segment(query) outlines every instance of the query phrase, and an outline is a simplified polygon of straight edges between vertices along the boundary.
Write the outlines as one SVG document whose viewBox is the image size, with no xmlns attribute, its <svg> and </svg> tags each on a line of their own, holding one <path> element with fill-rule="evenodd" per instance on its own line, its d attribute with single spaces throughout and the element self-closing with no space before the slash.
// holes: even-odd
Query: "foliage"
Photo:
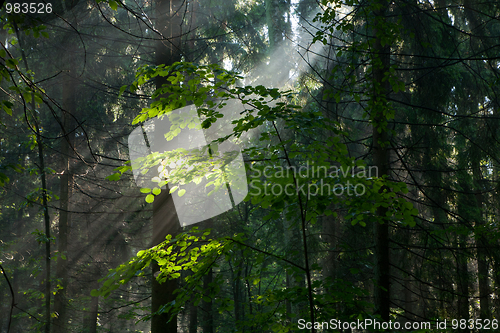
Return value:
<svg viewBox="0 0 500 333">
<path fill-rule="evenodd" d="M 201 126 L 206 129 L 225 115 L 219 111 L 230 99 L 238 100 L 245 107 L 240 118 L 233 121 L 234 129 L 230 135 L 213 141 L 221 143 L 233 137 L 237 139 L 243 134 L 265 124 L 271 124 L 272 131 L 262 133 L 259 141 L 269 140 L 271 136 L 279 139 L 277 144 L 265 146 L 255 145 L 244 150 L 250 159 L 261 160 L 270 160 L 270 164 L 255 168 L 260 175 L 269 167 L 275 168 L 280 166 L 279 160 L 284 158 L 286 167 L 290 168 L 307 164 L 308 169 L 324 171 L 315 176 L 296 179 L 295 173 L 290 177 L 284 177 L 280 174 L 261 182 L 256 179 L 252 182 L 259 194 L 252 197 L 252 204 L 259 204 L 264 208 L 271 206 L 278 208 L 266 218 L 274 218 L 280 214 L 285 204 L 291 204 L 297 200 L 297 196 L 304 196 L 305 203 L 309 200 L 311 187 L 326 186 L 330 189 L 340 188 L 342 193 L 350 191 L 360 185 L 365 191 L 362 198 L 358 195 L 349 195 L 342 199 L 346 205 L 352 206 L 350 213 L 354 218 L 352 224 L 360 222 L 364 225 L 363 219 L 374 212 L 379 205 L 393 209 L 390 213 L 396 220 L 409 225 L 413 224 L 412 216 L 416 214 L 412 204 L 399 197 L 395 193 L 407 191 L 405 183 L 388 182 L 377 175 L 373 178 L 367 176 L 365 162 L 348 158 L 346 146 L 339 142 L 340 131 L 337 123 L 325 117 L 318 111 L 303 112 L 299 106 L 288 103 L 292 96 L 292 91 L 282 92 L 275 88 L 270 89 L 263 86 L 249 86 L 241 87 L 233 86 L 239 77 L 234 73 L 225 71 L 216 65 L 198 66 L 191 63 L 176 63 L 170 66 L 144 67 L 139 70 L 135 82 L 129 87 L 133 92 L 157 76 L 167 77 L 170 82 L 154 92 L 151 98 L 156 99 L 149 108 L 144 108 L 134 120 L 134 124 L 167 114 L 172 110 L 183 107 L 192 102 L 197 108 L 199 116 L 204 120 Z M 169 179 L 157 179 L 158 187 L 154 189 L 144 189 L 140 192 L 149 193 L 146 200 L 151 201 L 153 195 L 160 195 L 160 188 L 169 182 L 178 183 L 200 182 L 196 178 L 205 176 L 210 179 L 214 178 L 213 173 L 221 170 L 220 166 L 231 158 L 219 160 L 209 159 L 205 165 L 201 159 L 185 159 L 186 151 L 181 149 L 170 152 L 153 153 L 129 166 L 119 167 L 111 180 L 119 180 L 119 175 L 133 168 L 142 168 L 144 175 L 149 169 L 161 165 L 169 165 L 184 160 L 183 164 L 174 171 L 169 173 Z M 312 135 L 318 132 L 331 132 L 336 134 L 324 142 L 318 141 L 305 145 L 294 143 L 290 140 L 281 140 L 280 133 L 275 124 L 281 120 L 284 130 L 294 129 L 305 135 Z M 328 196 L 319 195 L 319 200 L 313 200 L 309 206 L 315 213 L 310 217 L 315 221 L 317 215 L 322 215 L 328 205 L 341 199 L 332 191 L 328 191 Z M 182 119 L 176 119 L 169 131 L 165 136 L 168 141 L 177 135 L 182 128 L 195 126 Z M 283 190 L 279 196 L 270 195 L 268 189 L 278 185 L 282 189 L 288 186 L 294 187 L 295 195 L 287 195 Z M 379 188 L 387 184 L 394 190 L 378 198 Z M 328 177 L 333 166 L 342 171 L 342 176 Z M 128 86 L 123 86 L 121 92 L 126 90 Z M 196 172 L 192 173 L 194 163 Z M 175 192 L 176 186 L 170 192 Z M 357 166 L 362 168 L 356 171 Z"/>
<path fill-rule="evenodd" d="M 313 1 L 189 1 L 180 5 L 179 55 L 183 62 L 154 66 L 154 42 L 172 43 L 172 36 L 160 36 L 154 18 L 157 2 L 92 1 L 54 4 L 54 12 L 33 20 L 28 16 L 2 14 L 2 46 L 0 52 L 0 177 L 0 259 L 14 288 L 12 331 L 41 331 L 45 325 L 46 285 L 51 282 L 50 296 L 66 295 L 66 331 L 148 331 L 148 320 L 162 312 L 175 316 L 183 330 L 230 332 L 296 332 L 299 317 L 323 322 L 335 318 L 346 322 L 374 318 L 374 274 L 377 264 L 373 226 L 383 222 L 388 228 L 388 241 L 391 320 L 399 322 L 460 318 L 499 318 L 500 257 L 498 253 L 498 85 L 500 78 L 498 67 L 499 6 L 495 3 L 409 2 L 337 0 Z M 172 195 L 187 195 L 184 184 L 206 180 L 211 187 L 225 189 L 228 171 L 220 172 L 235 155 L 216 153 L 223 142 L 242 148 L 250 191 L 246 201 L 210 222 L 211 231 L 191 229 L 147 250 L 151 239 L 151 205 L 168 183 Z M 175 118 L 173 111 L 191 104 L 205 134 L 222 124 L 232 129 L 196 151 L 178 150 L 151 154 L 133 162 L 127 161 L 126 138 L 132 128 L 162 117 L 170 117 L 173 124 L 165 139 L 172 141 L 181 130 L 198 126 L 190 113 Z M 150 313 L 151 263 L 160 264 L 159 281 L 178 280 L 175 302 L 165 304 L 157 313 Z M 69 278 L 66 285 L 59 270 L 45 277 L 43 246 L 62 243 L 61 220 L 66 212 L 70 227 L 68 251 L 50 251 L 52 266 L 65 260 Z M 157 186 L 136 189 L 130 170 L 158 171 Z M 377 143 L 389 152 L 387 176 L 373 169 Z M 44 197 L 49 200 L 52 237 L 41 230 Z M 270 85 L 282 79 L 290 84 L 284 90 L 253 83 L 254 77 Z M 308 72 L 292 64 L 292 52 L 300 51 Z M 68 208 L 64 208 L 63 177 L 70 178 Z M 0 298 L 11 300 L 11 292 L 1 280 Z M 229 117 L 225 109 L 236 105 L 241 111 L 237 118 Z M 73 135 L 68 154 L 61 149 L 63 141 Z M 96 280 L 111 268 L 101 287 Z M 376 134 L 383 134 L 385 142 L 374 142 Z M 7 325 L 6 318 L 0 318 L 0 331 Z M 68 96 L 69 81 L 77 88 Z M 40 184 L 42 174 L 47 176 L 47 185 Z M 52 320 L 58 320 L 59 313 L 51 311 Z M 39 163 L 40 154 L 45 158 L 45 167 Z M 305 44 L 309 32 L 312 45 Z M 156 89 L 164 78 L 168 83 Z"/>
<path fill-rule="evenodd" d="M 254 174 L 250 174 L 251 186 L 257 193 L 252 193 L 246 198 L 253 204 L 269 211 L 262 220 L 292 219 L 298 214 L 304 223 L 295 227 L 304 230 L 314 225 L 321 216 L 336 214 L 329 208 L 333 205 L 349 206 L 347 218 L 353 226 L 358 223 L 365 227 L 368 221 L 376 220 L 377 207 L 382 206 L 388 209 L 387 217 L 404 226 L 414 224 L 413 217 L 416 213 L 414 206 L 396 193 L 407 193 L 405 182 L 395 183 L 377 175 L 367 175 L 365 162 L 348 157 L 346 145 L 340 142 L 339 123 L 326 118 L 318 111 L 304 111 L 298 106 L 289 103 L 293 95 L 291 91 L 282 92 L 277 89 L 269 89 L 262 86 L 235 87 L 238 76 L 215 65 L 201 66 L 190 63 L 176 63 L 171 66 L 146 66 L 140 69 L 130 89 L 134 92 L 157 76 L 167 77 L 169 83 L 154 91 L 152 98 L 156 100 L 135 118 L 134 123 L 138 123 L 154 117 L 168 115 L 170 111 L 193 102 L 203 120 L 202 127 L 208 127 L 225 116 L 220 111 L 231 99 L 238 100 L 244 107 L 241 117 L 233 121 L 234 131 L 226 137 L 215 139 L 213 143 L 232 139 L 237 141 L 244 133 L 265 125 L 271 130 L 262 132 L 255 142 L 243 151 L 253 162 L 249 165 Z M 108 296 L 112 291 L 136 276 L 143 275 L 151 260 L 157 260 L 162 273 L 155 278 L 160 282 L 168 278 L 179 278 L 181 269 L 191 270 L 195 273 L 184 278 L 186 285 L 183 290 L 196 290 L 202 296 L 201 285 L 192 286 L 193 281 L 200 283 L 201 277 L 223 252 L 227 261 L 231 261 L 229 254 L 236 242 L 244 253 L 250 250 L 262 254 L 256 258 L 256 265 L 272 254 L 254 247 L 247 248 L 240 239 L 223 237 L 212 240 L 205 248 L 194 247 L 193 252 L 186 252 L 187 248 L 200 239 L 190 233 L 183 233 L 174 240 L 168 234 L 166 242 L 145 252 L 141 252 L 130 262 L 109 273 L 100 291 L 94 291 L 94 295 Z M 204 177 L 215 182 L 212 176 L 225 161 L 210 159 L 186 159 L 186 152 L 181 150 L 176 152 L 153 153 L 135 164 L 118 168 L 114 179 L 132 168 L 142 167 L 144 173 L 158 165 L 169 165 L 184 160 L 179 168 L 168 174 L 168 179 L 157 179 L 158 187 L 153 189 L 143 188 L 140 192 L 148 194 L 145 201 L 150 202 L 161 192 L 160 188 L 167 183 L 186 183 Z M 336 301 L 330 297 L 321 296 L 317 291 L 334 286 L 342 285 L 344 281 L 328 282 L 316 281 L 306 288 L 300 287 L 271 290 L 261 294 L 254 294 L 252 302 L 258 305 L 274 309 L 274 313 L 263 312 L 237 324 L 243 327 L 255 327 L 255 323 L 272 330 L 285 332 L 293 329 L 293 324 L 282 322 L 269 326 L 273 317 L 287 316 L 285 307 L 280 304 L 286 300 L 295 304 L 308 303 L 307 289 L 311 289 L 314 299 L 308 300 L 316 305 Z M 322 269 L 319 265 L 304 266 L 284 258 L 278 258 L 278 265 L 285 265 L 294 277 Z M 290 129 L 303 136 L 310 136 L 322 133 L 334 133 L 323 141 L 302 142 L 290 139 L 284 140 L 281 135 Z M 178 313 L 190 298 L 183 295 L 177 297 L 174 304 L 166 304 L 163 310 Z M 169 140 L 190 124 L 181 118 L 165 136 Z M 353 297 L 351 292 L 337 294 L 347 301 Z M 305 176 L 300 172 L 294 172 L 301 167 L 309 170 Z M 215 297 L 221 290 L 211 290 L 209 297 Z M 379 192 L 383 186 L 388 186 L 392 191 Z M 362 295 L 361 291 L 353 286 L 353 294 Z M 268 175 L 266 170 L 279 170 L 283 171 Z M 275 194 L 274 188 L 281 189 L 279 194 Z M 195 163 L 197 172 L 191 172 Z M 229 310 L 223 304 L 220 310 Z M 266 274 L 264 269 L 256 274 Z M 121 92 L 125 91 L 129 87 L 122 87 Z M 326 317 L 327 310 L 320 312 Z M 170 189 L 171 194 L 178 188 Z M 322 188 L 328 188 L 325 194 Z M 364 190 L 358 193 L 358 187 Z"/>
</svg>

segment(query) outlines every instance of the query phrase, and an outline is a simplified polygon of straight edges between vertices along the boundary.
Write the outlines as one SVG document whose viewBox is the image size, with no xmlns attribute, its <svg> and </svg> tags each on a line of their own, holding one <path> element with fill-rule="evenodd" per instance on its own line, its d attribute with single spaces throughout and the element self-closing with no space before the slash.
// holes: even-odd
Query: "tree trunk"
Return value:
<svg viewBox="0 0 500 333">
<path fill-rule="evenodd" d="M 44 148 L 43 137 L 41 131 L 41 126 L 39 118 L 35 110 L 35 99 L 32 93 L 30 104 L 24 102 L 24 110 L 26 114 L 29 114 L 35 128 L 35 134 L 38 151 L 38 165 L 37 165 L 41 180 L 42 186 L 41 190 L 42 192 L 42 208 L 45 231 L 45 260 L 46 268 L 44 285 L 45 283 L 45 322 L 44 333 L 50 333 L 51 329 L 51 239 L 51 223 L 48 208 L 48 192 L 46 178 L 46 172 L 44 154 Z M 23 43 L 17 23 L 14 20 L 13 25 L 20 47 L 22 59 L 27 73 L 30 70 L 24 49 Z"/>
<path fill-rule="evenodd" d="M 484 200 L 482 192 L 482 178 L 479 161 L 474 161 L 473 172 L 475 182 L 476 202 L 477 207 L 475 219 L 475 241 L 477 250 L 478 272 L 477 270 L 478 277 L 480 308 L 480 319 L 491 319 L 490 303 L 489 272 L 487 257 L 488 257 L 488 252 L 486 248 L 488 246 L 488 242 L 486 236 L 485 224 L 483 218 L 483 204 Z"/>
<path fill-rule="evenodd" d="M 84 316 L 83 325 L 84 331 L 82 332 L 89 333 L 97 333 L 97 325 L 98 315 L 99 301 L 98 297 L 91 297 L 90 306 L 88 311 Z M 93 281 L 93 289 L 98 289 L 99 285 L 97 281 Z"/>
<path fill-rule="evenodd" d="M 193 304 L 190 305 L 189 316 L 189 333 L 197 333 L 198 321 L 198 307 Z"/>
<path fill-rule="evenodd" d="M 457 312 L 457 318 L 468 320 L 469 318 L 469 274 L 468 272 L 466 248 L 467 244 L 467 235 L 458 235 L 458 241 L 460 249 L 457 255 L 457 287 L 458 299 L 457 303 L 458 307 Z M 469 332 L 468 328 L 460 331 L 461 332 Z"/>
<path fill-rule="evenodd" d="M 268 72 L 266 76 L 261 78 L 267 87 L 282 87 L 287 81 L 289 77 L 289 73 L 291 66 L 289 62 L 291 55 L 288 39 L 287 41 L 286 35 L 291 33 L 291 26 L 290 17 L 286 23 L 283 15 L 290 14 L 290 2 L 281 0 L 265 0 L 266 14 L 266 18 L 268 30 L 269 42 L 269 48 L 268 52 L 270 57 L 269 61 Z"/>
<path fill-rule="evenodd" d="M 483 193 L 484 189 L 484 180 L 482 175 L 480 162 L 483 158 L 477 150 L 471 151 L 474 182 L 474 187 L 476 203 L 476 213 L 474 217 L 475 222 L 474 233 L 477 250 L 479 298 L 480 302 L 480 319 L 491 319 L 489 278 L 488 251 L 489 245 L 487 236 L 486 224 L 484 220 L 483 207 L 486 203 Z M 491 35 L 490 31 L 486 28 L 486 24 L 479 14 L 481 11 L 477 8 L 479 4 L 473 1 L 467 0 L 464 3 L 465 14 L 469 22 L 470 31 L 474 34 L 470 42 L 472 49 L 477 50 L 484 50 L 486 57 L 493 59 L 496 55 L 493 50 Z M 498 69 L 494 61 L 490 64 L 490 68 L 494 75 L 498 78 Z M 497 126 L 492 122 L 498 122 L 494 119 L 488 121 L 493 129 Z M 482 132 L 479 127 L 477 131 L 479 138 Z M 492 105 L 498 105 L 497 101 L 493 101 Z M 497 116 L 497 111 L 495 106 L 494 114 Z M 492 94 L 495 100 L 497 95 Z"/>
<path fill-rule="evenodd" d="M 240 261 L 239 265 L 231 269 L 231 279 L 233 282 L 232 288 L 234 304 L 234 315 L 236 327 L 238 327 L 239 323 L 243 320 L 242 312 L 243 304 L 242 305 L 243 300 L 242 293 L 242 287 L 241 278 L 243 266 L 243 261 Z"/>
<path fill-rule="evenodd" d="M 180 232 L 180 227 L 172 197 L 167 190 L 156 197 L 153 206 L 153 246 L 162 242 L 168 234 L 176 235 Z M 177 280 L 168 280 L 161 284 L 156 281 L 156 277 L 159 272 L 159 265 L 154 261 L 153 266 L 152 295 L 152 311 L 153 313 L 159 310 L 165 305 L 170 303 L 175 300 L 174 292 L 177 288 Z M 159 315 L 154 315 L 152 319 L 151 328 L 151 333 L 177 333 L 177 322 L 176 317 L 170 318 L 171 314 L 167 312 Z"/>
<path fill-rule="evenodd" d="M 203 321 L 202 328 L 203 333 L 214 333 L 214 321 L 213 306 L 212 301 L 210 296 L 207 296 L 211 299 L 208 301 L 203 300 L 202 304 L 203 308 Z M 205 291 L 210 290 L 210 285 L 213 280 L 213 271 L 211 268 L 204 278 L 203 283 L 203 288 Z"/>
<path fill-rule="evenodd" d="M 71 196 L 71 190 L 73 186 L 73 175 L 70 165 L 73 154 L 75 133 L 74 128 L 75 123 L 73 118 L 76 113 L 76 101 L 77 81 L 72 78 L 70 72 L 63 81 L 63 123 L 65 135 L 61 142 L 61 151 L 62 159 L 61 164 L 60 189 L 60 207 L 58 227 L 59 231 L 58 238 L 58 249 L 59 257 L 57 258 L 56 275 L 60 282 L 61 288 L 54 297 L 54 309 L 56 316 L 54 319 L 54 333 L 67 333 L 66 323 L 68 321 L 66 308 L 67 302 L 68 270 L 68 260 L 61 257 L 63 255 L 67 256 L 69 230 L 68 228 L 71 217 L 69 200 Z"/>
<path fill-rule="evenodd" d="M 374 12 L 375 16 L 373 52 L 372 58 L 373 74 L 373 98 L 372 102 L 373 138 L 373 157 L 374 163 L 378 170 L 379 177 L 384 176 L 389 176 L 389 160 L 388 137 L 386 124 L 387 120 L 386 113 L 389 108 L 387 101 L 387 95 L 390 91 L 389 80 L 384 80 L 384 76 L 389 72 L 390 58 L 390 48 L 389 44 L 382 45 L 382 37 L 383 31 L 380 31 L 379 25 L 384 25 L 386 18 L 387 2 L 382 0 L 376 3 L 381 7 Z M 390 305 L 389 242 L 389 222 L 386 215 L 387 208 L 380 206 L 377 210 L 377 217 L 374 227 L 375 253 L 375 264 L 374 268 L 375 278 L 375 290 L 374 294 L 375 308 L 375 313 L 381 316 L 382 320 L 389 321 Z M 382 192 L 391 190 L 386 187 L 382 187 L 380 191 Z"/>
<path fill-rule="evenodd" d="M 156 65 L 162 64 L 169 65 L 181 60 L 180 44 L 180 39 L 181 33 L 180 28 L 182 20 L 180 11 L 182 2 L 178 0 L 158 0 L 156 9 L 157 21 L 157 28 L 162 34 L 162 38 L 157 42 L 156 53 Z M 168 189 L 157 196 L 153 205 L 153 246 L 157 245 L 164 240 L 167 234 L 171 234 L 174 236 L 179 232 L 180 227 L 174 204 Z M 153 273 L 152 288 L 152 312 L 155 313 L 165 305 L 174 301 L 175 297 L 174 292 L 177 287 L 177 280 L 167 280 L 164 284 L 159 284 L 155 278 L 159 272 L 159 267 L 155 261 L 152 266 Z M 175 315 L 172 319 L 170 313 L 165 313 L 153 316 L 151 324 L 151 333 L 177 333 L 177 321 Z M 164 84 L 169 82 L 165 78 L 158 76 L 156 82 L 156 88 L 160 88 Z"/>
</svg>

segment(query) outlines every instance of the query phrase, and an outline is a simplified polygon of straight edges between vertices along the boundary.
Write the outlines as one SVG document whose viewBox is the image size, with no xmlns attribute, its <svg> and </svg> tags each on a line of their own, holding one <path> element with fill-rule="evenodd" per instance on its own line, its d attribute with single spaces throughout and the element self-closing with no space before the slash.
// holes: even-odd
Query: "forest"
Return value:
<svg viewBox="0 0 500 333">
<path fill-rule="evenodd" d="M 458 0 L 43 0 L 32 2 L 1 1 L 0 20 L 0 333 L 135 332 L 167 333 L 300 332 L 500 332 L 500 98 L 500 3 L 495 1 Z"/>
</svg>

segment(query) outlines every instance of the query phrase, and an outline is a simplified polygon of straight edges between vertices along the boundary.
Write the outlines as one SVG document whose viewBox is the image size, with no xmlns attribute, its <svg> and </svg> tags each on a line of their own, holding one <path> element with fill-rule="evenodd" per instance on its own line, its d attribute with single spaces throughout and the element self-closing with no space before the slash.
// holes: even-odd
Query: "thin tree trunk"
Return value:
<svg viewBox="0 0 500 333">
<path fill-rule="evenodd" d="M 47 189 L 45 167 L 44 156 L 43 141 L 41 135 L 40 127 L 37 119 L 34 119 L 38 149 L 39 161 L 39 171 L 41 176 L 42 188 L 42 206 L 45 229 L 45 254 L 46 272 L 45 283 L 45 322 L 46 320 L 45 329 L 45 333 L 50 333 L 51 321 L 51 236 L 50 219 L 48 211 Z"/>
<path fill-rule="evenodd" d="M 474 162 L 473 172 L 475 183 L 476 199 L 477 211 L 475 219 L 476 224 L 475 227 L 475 239 L 477 251 L 478 271 L 479 301 L 480 299 L 480 319 L 491 319 L 490 302 L 489 274 L 488 261 L 487 263 L 488 252 L 486 248 L 488 245 L 487 239 L 485 235 L 486 230 L 484 228 L 485 224 L 483 220 L 483 204 L 484 200 L 482 192 L 482 177 L 478 161 Z"/>
<path fill-rule="evenodd" d="M 62 173 L 60 177 L 60 208 L 58 228 L 59 229 L 58 246 L 58 250 L 59 256 L 57 260 L 56 275 L 60 282 L 61 288 L 54 297 L 54 309 L 56 316 L 54 319 L 54 333 L 66 333 L 67 314 L 67 309 L 68 265 L 67 259 L 62 259 L 62 255 L 67 256 L 69 229 L 69 223 L 71 218 L 69 201 L 71 196 L 71 189 L 73 186 L 73 177 L 70 165 L 73 154 L 75 133 L 73 129 L 75 123 L 73 118 L 76 112 L 76 100 L 77 82 L 68 73 L 63 82 L 63 124 L 66 134 L 61 143 L 61 152 L 62 158 L 61 167 Z"/>
<path fill-rule="evenodd" d="M 496 294 L 493 303 L 495 310 L 495 318 L 500 318 L 500 292 L 498 286 L 500 286 L 500 256 L 498 251 L 492 251 L 491 255 L 491 259 L 493 267 L 493 280 L 496 287 L 495 294 Z M 500 201 L 499 203 L 500 194 L 497 189 L 494 193 L 495 198 L 494 202 L 495 208 L 494 210 L 495 214 L 495 221 L 497 224 L 500 217 Z M 500 170 L 495 160 L 493 167 L 493 180 L 496 185 L 500 182 L 499 175 Z M 492 247 L 496 246 L 500 246 L 499 240 L 494 239 L 496 240 L 492 243 Z M 494 115 L 498 118 L 498 114 L 497 108 L 495 108 Z M 498 124 L 496 124 L 495 128 L 499 128 Z M 498 105 L 497 103 L 494 104 Z"/>
<path fill-rule="evenodd" d="M 468 276 L 469 276 L 467 264 L 467 256 L 466 252 L 467 240 L 467 235 L 459 235 L 458 240 L 460 249 L 457 255 L 457 289 L 458 297 L 457 306 L 458 304 L 457 314 L 458 318 L 469 320 L 469 280 Z M 468 328 L 460 331 L 463 332 L 469 332 Z"/>
<path fill-rule="evenodd" d="M 42 186 L 42 207 L 45 230 L 45 262 L 46 266 L 45 289 L 45 333 L 50 333 L 51 323 L 51 237 L 50 218 L 48 210 L 48 198 L 46 178 L 43 141 L 40 128 L 39 120 L 35 111 L 35 99 L 32 94 L 31 101 L 31 106 L 24 105 L 26 114 L 32 114 L 32 118 L 28 116 L 28 117 L 35 127 L 35 135 L 38 148 L 38 154 L 39 162 L 38 169 L 40 174 Z M 19 33 L 19 29 L 14 20 L 13 24 L 20 46 L 22 58 L 27 72 L 29 72 L 29 65 L 25 54 L 21 37 Z"/>
</svg>

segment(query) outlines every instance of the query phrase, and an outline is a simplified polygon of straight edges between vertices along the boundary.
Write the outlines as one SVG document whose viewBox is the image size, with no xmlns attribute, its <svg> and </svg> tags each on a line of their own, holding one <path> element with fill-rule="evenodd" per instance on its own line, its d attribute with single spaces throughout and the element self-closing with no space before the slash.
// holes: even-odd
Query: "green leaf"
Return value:
<svg viewBox="0 0 500 333">
<path fill-rule="evenodd" d="M 178 196 L 181 197 L 186 193 L 186 190 L 185 189 L 181 189 L 180 191 L 179 189 Z"/>
<path fill-rule="evenodd" d="M 5 62 L 7 66 L 8 67 L 12 69 L 15 69 L 18 64 L 18 61 L 15 59 L 10 58 L 12 59 L 7 59 Z"/>
<path fill-rule="evenodd" d="M 125 85 L 121 87 L 119 92 L 119 96 L 121 96 L 125 91 L 128 87 L 129 86 Z"/>
<path fill-rule="evenodd" d="M 113 0 L 110 0 L 109 3 L 110 8 L 115 11 L 116 11 L 118 7 L 117 3 Z"/>
<path fill-rule="evenodd" d="M 26 102 L 29 103 L 32 101 L 32 94 L 28 92 L 24 93 L 23 92 L 23 96 Z"/>
<path fill-rule="evenodd" d="M 116 181 L 120 180 L 120 173 L 116 173 L 112 175 L 111 175 L 105 178 L 108 180 L 112 181 Z"/>
<path fill-rule="evenodd" d="M 9 182 L 10 179 L 4 174 L 0 172 L 0 187 L 4 186 L 5 184 Z"/>
<path fill-rule="evenodd" d="M 4 101 L 2 104 L 2 107 L 8 115 L 12 116 L 12 111 L 11 107 L 10 107 L 6 104 L 8 103 Z"/>
<path fill-rule="evenodd" d="M 152 194 L 148 194 L 145 199 L 146 202 L 149 203 L 153 203 L 154 201 L 154 195 Z"/>
<path fill-rule="evenodd" d="M 35 101 L 40 104 L 44 103 L 43 102 L 43 99 L 38 95 L 40 94 L 35 94 L 34 97 Z"/>
</svg>

